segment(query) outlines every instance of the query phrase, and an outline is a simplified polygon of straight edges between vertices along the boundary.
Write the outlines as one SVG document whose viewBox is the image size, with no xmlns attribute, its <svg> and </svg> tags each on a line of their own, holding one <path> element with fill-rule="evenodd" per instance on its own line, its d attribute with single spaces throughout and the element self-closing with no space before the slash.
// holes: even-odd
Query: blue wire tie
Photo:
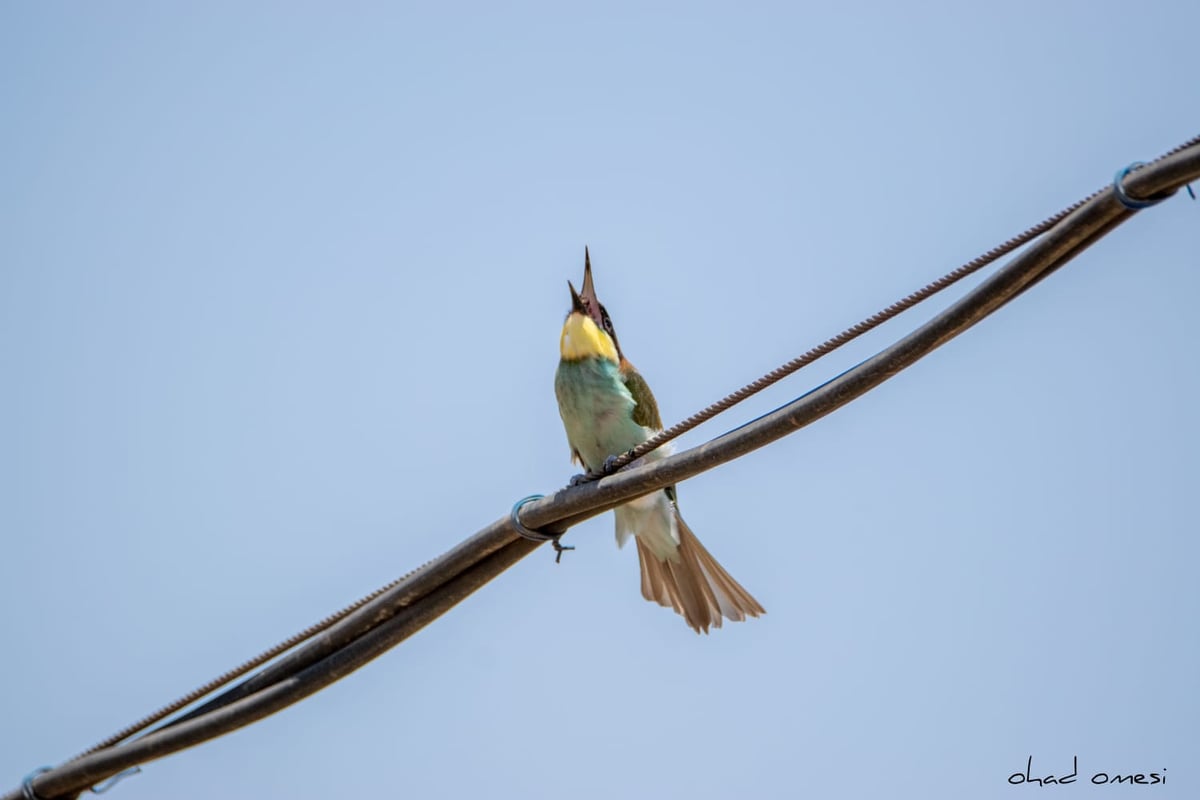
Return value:
<svg viewBox="0 0 1200 800">
<path fill-rule="evenodd" d="M 108 791 L 125 778 L 141 773 L 141 768 L 138 766 L 134 766 L 123 771 L 102 782 L 90 787 L 89 791 L 94 794 L 102 794 Z"/>
<path fill-rule="evenodd" d="M 1136 199 L 1129 196 L 1126 192 L 1123 183 L 1125 177 L 1138 167 L 1144 166 L 1146 162 L 1135 162 L 1116 172 L 1113 183 L 1113 187 L 1116 198 L 1121 205 L 1130 210 L 1141 210 L 1155 205 L 1173 195 L 1173 191 L 1165 193 L 1147 199 Z"/>
<path fill-rule="evenodd" d="M 36 769 L 29 773 L 24 779 L 22 783 L 22 796 L 23 800 L 43 800 L 35 791 L 32 785 L 33 779 L 40 775 L 51 771 L 52 767 L 48 766 L 44 766 Z"/>
<path fill-rule="evenodd" d="M 545 533 L 528 528 L 519 520 L 519 511 L 526 503 L 541 499 L 545 495 L 535 494 L 523 498 L 515 503 L 510 514 L 510 521 L 516 531 L 522 538 L 540 543 L 550 541 L 556 552 L 555 563 L 560 563 L 562 552 L 569 550 L 575 550 L 574 546 L 562 546 L 559 541 L 562 533 Z"/>
</svg>

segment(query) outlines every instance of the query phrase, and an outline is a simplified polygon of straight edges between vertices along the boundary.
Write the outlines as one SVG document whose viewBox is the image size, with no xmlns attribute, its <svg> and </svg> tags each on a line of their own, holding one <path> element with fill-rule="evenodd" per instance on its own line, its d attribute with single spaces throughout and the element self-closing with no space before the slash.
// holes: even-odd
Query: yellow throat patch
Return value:
<svg viewBox="0 0 1200 800">
<path fill-rule="evenodd" d="M 565 360 L 579 360 L 590 357 L 601 357 L 618 364 L 618 354 L 612 339 L 607 333 L 599 328 L 590 317 L 578 312 L 572 312 L 564 324 L 560 338 L 560 355 Z"/>
</svg>

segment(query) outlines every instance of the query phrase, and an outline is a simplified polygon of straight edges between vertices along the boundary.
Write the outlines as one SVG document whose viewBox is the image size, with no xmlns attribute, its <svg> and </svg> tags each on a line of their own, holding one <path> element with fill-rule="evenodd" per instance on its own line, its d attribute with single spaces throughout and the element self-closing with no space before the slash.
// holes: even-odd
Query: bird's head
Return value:
<svg viewBox="0 0 1200 800">
<path fill-rule="evenodd" d="M 581 291 L 577 291 L 568 280 L 572 301 L 572 307 L 566 318 L 560 338 L 560 353 L 564 360 L 578 360 L 590 357 L 602 357 L 619 364 L 621 357 L 621 351 L 610 316 L 596 295 L 592 276 L 589 252 L 585 246 L 585 273 Z"/>
</svg>

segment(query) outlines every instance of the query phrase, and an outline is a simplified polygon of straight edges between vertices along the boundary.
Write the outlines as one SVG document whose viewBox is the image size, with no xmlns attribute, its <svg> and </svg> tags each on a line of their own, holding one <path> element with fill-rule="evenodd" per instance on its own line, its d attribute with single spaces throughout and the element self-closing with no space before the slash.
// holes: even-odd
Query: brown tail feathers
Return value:
<svg viewBox="0 0 1200 800">
<path fill-rule="evenodd" d="M 637 547 L 641 568 L 642 594 L 648 600 L 673 609 L 698 633 L 721 627 L 723 617 L 733 621 L 743 621 L 747 616 L 756 617 L 766 612 L 757 601 L 720 566 L 676 512 L 680 542 L 676 560 L 661 561 L 637 538 Z"/>
</svg>

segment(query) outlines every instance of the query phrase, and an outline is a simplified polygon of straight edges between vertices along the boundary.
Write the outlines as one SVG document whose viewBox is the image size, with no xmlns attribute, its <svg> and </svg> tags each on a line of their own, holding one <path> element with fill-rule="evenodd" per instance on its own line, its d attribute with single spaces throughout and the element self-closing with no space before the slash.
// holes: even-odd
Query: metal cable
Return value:
<svg viewBox="0 0 1200 800">
<path fill-rule="evenodd" d="M 609 463 L 606 471 L 588 473 L 580 482 L 590 482 L 620 469 L 669 441 L 687 432 L 920 303 L 1032 240 L 1051 228 L 1071 213 L 1109 188 L 1104 187 L 896 302 L 669 428 L 662 431 Z M 427 565 L 422 566 L 374 591 L 326 618 L 223 674 L 83 751 L 76 758 L 116 744 L 138 733 L 325 630 L 362 606 L 391 589 Z M 1199 142 L 1198 136 L 1150 162 L 1155 163 Z"/>
<path fill-rule="evenodd" d="M 600 470 L 587 473 L 579 482 L 594 481 L 614 472 L 750 397 L 902 313 L 1041 235 L 1086 203 L 1113 187 L 1109 184 L 1023 232 L 840 333 L 729 395 L 648 439 L 631 450 L 611 460 Z M 1198 136 L 1155 159 L 1154 164 L 1200 142 Z M 1126 168 L 1131 172 L 1146 165 L 1139 163 Z"/>
<path fill-rule="evenodd" d="M 368 594 L 351 604 L 252 658 L 114 734 L 70 759 L 73 761 L 95 752 L 112 746 L 138 733 L 267 662 L 327 629 L 350 614 L 409 578 L 413 574 L 427 567 L 431 561 L 419 567 Z"/>
<path fill-rule="evenodd" d="M 216 706 L 218 710 L 172 724 L 121 747 L 102 745 L 28 782 L 45 797 L 69 796 L 130 766 L 168 754 L 235 729 L 293 703 L 361 666 L 432 620 L 538 546 L 519 537 L 506 517 L 437 558 L 206 685 L 216 687 L 327 629 L 328 633 L 286 658 L 305 667 L 280 676 L 260 689 Z M 860 396 L 999 308 L 1066 262 L 1134 213 L 1115 203 L 1088 203 L 1111 186 L 1070 207 L 1080 214 L 918 330 L 826 384 L 746 426 L 693 449 L 615 476 L 601 485 L 577 486 L 561 490 L 552 497 L 529 504 L 524 515 L 534 529 L 563 529 L 641 495 L 686 479 L 774 441 Z M 1200 142 L 1198 136 L 1129 176 L 1129 181 L 1144 190 L 1143 196 L 1152 196 L 1200 177 L 1200 150 L 1163 165 L 1164 159 Z M 153 714 L 153 721 L 129 728 L 107 741 L 119 741 L 172 712 Z M 179 709 L 205 694 L 203 687 L 165 708 Z M 19 800 L 21 789 L 0 799 Z M 261 676 L 282 665 L 282 661 L 264 671 Z"/>
</svg>

